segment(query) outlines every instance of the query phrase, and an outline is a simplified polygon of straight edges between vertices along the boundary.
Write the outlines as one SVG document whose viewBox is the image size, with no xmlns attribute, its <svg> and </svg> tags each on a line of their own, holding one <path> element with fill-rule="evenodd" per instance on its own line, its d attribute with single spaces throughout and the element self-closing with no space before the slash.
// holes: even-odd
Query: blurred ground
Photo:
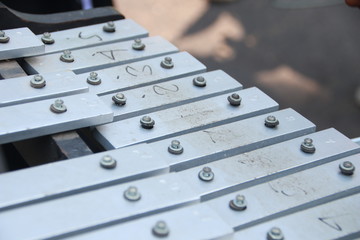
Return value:
<svg viewBox="0 0 360 240">
<path fill-rule="evenodd" d="M 133 19 L 148 29 L 152 35 L 161 35 L 175 44 L 183 51 L 188 51 L 206 65 L 209 70 L 222 69 L 242 83 L 246 87 L 257 86 L 278 102 L 281 108 L 291 107 L 315 123 L 319 130 L 334 127 L 351 138 L 360 136 L 360 107 L 355 102 L 355 93 L 360 84 L 360 10 L 356 8 L 351 8 L 341 4 L 327 7 L 291 10 L 274 8 L 271 0 L 239 0 L 232 3 L 224 3 L 212 4 L 205 0 L 115 0 L 115 7 L 127 17 Z"/>
</svg>

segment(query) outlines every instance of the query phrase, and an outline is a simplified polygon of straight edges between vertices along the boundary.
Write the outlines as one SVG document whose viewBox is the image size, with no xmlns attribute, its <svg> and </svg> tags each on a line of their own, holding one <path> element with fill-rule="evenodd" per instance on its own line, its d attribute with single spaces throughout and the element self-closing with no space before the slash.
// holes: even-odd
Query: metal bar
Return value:
<svg viewBox="0 0 360 240">
<path fill-rule="evenodd" d="M 42 54 L 47 54 L 64 51 L 64 50 L 71 49 L 71 50 L 78 49 L 86 47 L 95 46 L 133 39 L 134 38 L 141 38 L 149 36 L 147 30 L 142 27 L 134 21 L 130 19 L 123 19 L 121 20 L 113 21 L 116 30 L 113 32 L 107 32 L 102 29 L 106 23 L 103 23 L 86 26 L 59 31 L 51 32 L 51 37 L 55 42 L 52 44 L 45 44 L 45 52 Z M 40 41 L 43 36 L 43 33 L 36 36 Z"/>
<path fill-rule="evenodd" d="M 257 116 L 232 123 L 187 134 L 150 143 L 148 144 L 157 152 L 167 152 L 166 160 L 170 166 L 172 171 L 180 171 L 189 168 L 246 152 L 301 136 L 315 132 L 315 125 L 292 109 L 282 110 Z M 178 140 L 183 148 L 183 154 L 174 155 L 168 152 L 168 148 L 172 140 Z M 280 123 L 276 128 L 269 128 L 265 127 L 264 122 L 265 118 L 270 115 L 275 116 Z"/>
<path fill-rule="evenodd" d="M 94 129 L 94 134 L 97 139 L 106 149 L 119 148 L 147 141 L 157 141 L 165 138 L 196 131 L 235 121 L 276 110 L 278 108 L 278 104 L 258 89 L 256 88 L 249 88 L 238 92 L 242 99 L 240 106 L 231 106 L 227 100 L 228 94 L 219 96 L 188 104 L 152 113 L 150 116 L 157 124 L 151 129 L 145 129 L 141 127 L 139 121 L 142 117 L 136 117 L 100 126 Z"/>
<path fill-rule="evenodd" d="M 174 80 L 143 87 L 121 92 L 126 97 L 126 104 L 116 104 L 113 99 L 113 97 L 118 95 L 111 94 L 105 95 L 100 98 L 114 111 L 114 120 L 116 121 L 161 110 L 168 108 L 177 106 L 215 96 L 240 90 L 242 89 L 242 85 L 221 70 L 205 73 L 197 76 L 193 76 Z M 202 76 L 206 81 L 206 86 L 204 87 L 195 86 L 193 83 L 193 79 Z"/>
<path fill-rule="evenodd" d="M 190 206 L 147 217 L 127 223 L 116 225 L 68 238 L 70 240 L 89 240 L 108 239 L 106 240 L 116 239 L 120 236 L 126 236 L 132 239 L 159 239 L 152 231 L 157 222 L 161 220 L 165 222 L 169 230 L 168 237 L 175 240 L 194 239 L 229 239 L 232 235 L 233 231 L 212 209 L 205 205 L 197 205 L 193 206 Z"/>
<path fill-rule="evenodd" d="M 339 164 L 345 161 L 350 161 L 354 164 L 356 169 L 360 169 L 359 160 L 360 155 L 358 154 L 322 165 L 268 182 L 258 185 L 205 202 L 213 209 L 230 225 L 237 231 L 280 217 L 300 211 L 344 197 L 359 193 L 360 189 L 359 183 L 360 179 L 360 174 L 356 173 L 350 176 L 341 174 L 339 168 Z M 234 211 L 229 206 L 229 202 L 238 194 L 243 195 L 247 203 L 247 208 L 243 211 Z"/>
<path fill-rule="evenodd" d="M 58 199 L 11 210 L 5 211 L 0 214 L 0 230 L 2 238 L 9 240 L 34 239 L 45 239 L 53 237 L 65 237 L 71 234 L 107 226 L 146 216 L 164 211 L 173 209 L 199 201 L 189 186 L 185 184 L 174 174 L 167 174 L 169 175 L 159 176 L 137 181 L 105 188 Z M 126 192 L 130 186 L 137 187 L 127 196 L 132 196 L 133 201 L 125 199 Z M 21 231 L 14 231 L 15 224 Z M 141 194 L 139 199 L 137 193 Z"/>
<path fill-rule="evenodd" d="M 270 230 L 275 226 L 279 228 L 286 239 L 298 240 L 315 238 L 319 240 L 336 239 L 346 237 L 355 233 L 359 236 L 360 216 L 358 213 L 360 212 L 360 193 L 352 196 L 344 198 L 322 205 L 286 216 L 266 222 L 238 232 L 234 234 L 234 240 L 247 239 L 261 240 L 265 238 Z M 349 240 L 353 238 L 348 237 Z"/>
<path fill-rule="evenodd" d="M 213 162 L 178 173 L 182 178 L 191 185 L 196 192 L 205 200 L 217 197 L 247 187 L 297 172 L 301 171 L 360 152 L 360 147 L 343 135 L 334 129 L 326 130 L 290 140 L 232 157 Z M 311 154 L 301 151 L 300 147 L 305 138 L 311 138 L 314 142 L 316 149 L 315 153 Z M 211 182 L 205 182 L 200 180 L 198 176 L 200 171 L 206 166 L 210 167 L 215 176 Z"/>
<path fill-rule="evenodd" d="M 164 57 L 157 57 L 141 61 L 134 62 L 129 64 L 122 65 L 97 71 L 98 76 L 102 79 L 101 84 L 97 85 L 89 85 L 90 92 L 93 92 L 99 95 L 105 95 L 103 94 L 113 93 L 147 85 L 160 83 L 170 79 L 202 73 L 206 71 L 206 67 L 187 52 L 178 52 L 180 53 L 168 54 L 167 56 L 171 57 L 176 66 L 170 69 L 165 69 L 160 66 L 160 64 Z M 86 81 L 89 76 L 90 72 L 77 75 L 78 81 Z"/>
<path fill-rule="evenodd" d="M 1 42 L 0 45 L 1 46 L 0 53 L 0 60 L 10 59 L 23 57 L 37 55 L 35 54 L 40 54 L 44 52 L 45 48 L 44 44 L 39 40 L 37 38 L 35 34 L 31 32 L 28 28 L 18 28 L 14 29 L 4 30 L 5 36 L 1 38 L 6 40 L 6 36 L 9 37 L 8 42 Z"/>
<path fill-rule="evenodd" d="M 0 130 L 0 144 L 11 142 L 54 133 L 71 130 L 84 127 L 97 125 L 113 121 L 113 113 L 96 95 L 85 93 L 62 98 L 67 109 L 67 111 L 62 113 L 55 113 L 50 110 L 50 106 L 55 103 L 55 99 L 52 99 L 0 108 L 1 123 Z"/>
<path fill-rule="evenodd" d="M 88 87 L 86 83 L 78 81 L 75 77 L 76 75 L 70 71 L 65 72 L 47 73 L 41 76 L 40 84 L 44 81 L 44 86 L 39 88 L 30 86 L 32 81 L 36 83 L 35 78 L 40 79 L 39 75 L 29 76 L 9 79 L 0 81 L 0 107 L 23 103 L 26 103 L 52 98 L 71 95 L 79 93 L 83 93 L 88 91 Z"/>
<path fill-rule="evenodd" d="M 149 58 L 177 52 L 178 50 L 173 44 L 160 37 L 151 37 L 142 39 L 142 42 L 147 46 L 142 50 L 134 50 L 132 47 L 133 41 L 128 41 L 80 49 L 72 51 L 70 55 L 74 58 L 72 62 L 65 62 L 60 59 L 63 54 L 61 53 L 57 53 L 34 57 L 26 58 L 24 60 L 24 67 L 27 72 L 33 74 L 51 72 L 55 69 L 59 71 L 73 70 L 76 73 L 82 73 L 92 71 L 117 65 L 124 64 Z M 66 59 L 72 59 L 68 55 Z"/>
</svg>

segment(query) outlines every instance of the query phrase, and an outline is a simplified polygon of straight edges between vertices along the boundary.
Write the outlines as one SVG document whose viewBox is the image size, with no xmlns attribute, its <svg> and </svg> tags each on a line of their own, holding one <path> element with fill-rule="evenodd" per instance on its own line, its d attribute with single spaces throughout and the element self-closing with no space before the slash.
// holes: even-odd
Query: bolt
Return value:
<svg viewBox="0 0 360 240">
<path fill-rule="evenodd" d="M 316 149 L 314 145 L 313 144 L 313 140 L 310 138 L 305 138 L 302 144 L 301 145 L 301 150 L 306 153 L 314 153 Z"/>
<path fill-rule="evenodd" d="M 176 140 L 172 140 L 171 143 L 168 148 L 168 152 L 172 154 L 179 155 L 177 154 L 182 154 L 184 149 L 183 148 L 180 143 L 180 141 Z"/>
<path fill-rule="evenodd" d="M 209 167 L 205 167 L 199 172 L 198 177 L 201 179 L 199 180 L 206 181 L 212 181 L 214 178 L 214 173 L 213 173 L 211 168 Z"/>
<path fill-rule="evenodd" d="M 342 162 L 339 166 L 340 170 L 343 175 L 349 175 L 347 176 L 353 175 L 354 171 L 355 171 L 355 167 L 352 162 L 348 161 L 346 161 Z"/>
<path fill-rule="evenodd" d="M 74 61 L 74 57 L 71 55 L 71 51 L 67 50 L 66 49 L 60 57 L 60 60 L 64 62 L 68 62 L 69 63 Z"/>
<path fill-rule="evenodd" d="M 10 38 L 9 36 L 6 36 L 5 32 L 0 30 L 0 43 L 5 43 L 9 42 Z"/>
<path fill-rule="evenodd" d="M 165 57 L 163 61 L 161 63 L 161 67 L 168 69 L 170 69 L 174 67 L 174 63 L 172 62 L 172 58 L 170 57 Z"/>
<path fill-rule="evenodd" d="M 107 22 L 103 27 L 103 31 L 111 33 L 111 32 L 115 32 L 116 30 L 116 28 L 114 22 L 110 21 L 111 22 Z"/>
<path fill-rule="evenodd" d="M 164 237 L 168 236 L 170 231 L 166 223 L 167 222 L 162 221 L 158 221 L 154 226 L 152 229 L 152 232 L 155 236 L 160 237 Z"/>
<path fill-rule="evenodd" d="M 233 95 L 228 96 L 228 98 L 227 98 L 229 102 L 232 106 L 240 106 L 242 98 L 236 93 L 231 94 Z"/>
<path fill-rule="evenodd" d="M 140 120 L 140 123 L 143 128 L 148 129 L 152 129 L 154 127 L 155 123 L 155 122 L 151 117 L 147 116 L 143 116 Z"/>
<path fill-rule="evenodd" d="M 87 78 L 87 83 L 88 83 L 92 85 L 97 85 L 101 84 L 101 78 L 99 78 L 97 73 L 95 72 L 91 72 Z"/>
<path fill-rule="evenodd" d="M 52 44 L 56 41 L 51 37 L 51 33 L 47 32 L 44 32 L 42 37 L 41 38 L 42 42 L 45 44 Z"/>
<path fill-rule="evenodd" d="M 198 87 L 205 87 L 206 85 L 206 81 L 204 77 L 200 76 L 197 77 L 193 79 L 193 84 Z"/>
<path fill-rule="evenodd" d="M 126 103 L 127 98 L 126 98 L 124 94 L 120 93 L 118 93 L 112 97 L 113 102 L 117 105 L 120 106 L 125 105 Z"/>
<path fill-rule="evenodd" d="M 34 88 L 43 88 L 46 84 L 46 82 L 44 78 L 40 75 L 34 75 L 34 76 L 30 81 L 30 86 Z"/>
<path fill-rule="evenodd" d="M 64 104 L 63 100 L 59 99 L 57 99 L 52 105 L 51 103 L 50 109 L 52 112 L 57 113 L 62 113 L 67 111 L 67 109 L 65 105 Z"/>
<path fill-rule="evenodd" d="M 283 234 L 280 228 L 276 227 L 274 227 L 270 229 L 267 234 L 267 240 L 283 240 L 284 238 Z"/>
<path fill-rule="evenodd" d="M 278 124 L 279 126 L 279 122 L 275 116 L 271 116 L 271 115 L 267 117 L 266 116 L 265 122 L 265 126 L 269 128 L 275 128 Z"/>
<path fill-rule="evenodd" d="M 142 43 L 141 39 L 135 39 L 133 45 L 132 43 L 132 48 L 135 50 L 143 50 L 145 48 L 145 44 L 143 43 Z"/>
<path fill-rule="evenodd" d="M 137 201 L 141 198 L 141 194 L 138 191 L 137 187 L 131 186 L 126 190 L 124 191 L 124 195 L 125 199 L 129 200 L 130 201 Z"/>
<path fill-rule="evenodd" d="M 100 166 L 106 169 L 112 169 L 116 167 L 117 161 L 115 159 L 108 155 L 104 155 L 100 161 Z"/>
<path fill-rule="evenodd" d="M 242 211 L 246 209 L 247 207 L 247 203 L 245 197 L 246 196 L 240 195 L 236 195 L 235 199 L 232 199 L 229 203 L 229 207 L 234 210 L 237 211 Z"/>
</svg>

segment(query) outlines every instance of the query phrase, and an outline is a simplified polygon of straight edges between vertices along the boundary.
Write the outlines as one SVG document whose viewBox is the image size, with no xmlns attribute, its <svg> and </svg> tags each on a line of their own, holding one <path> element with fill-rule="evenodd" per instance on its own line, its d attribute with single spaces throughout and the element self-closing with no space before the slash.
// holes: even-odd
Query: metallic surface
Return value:
<svg viewBox="0 0 360 240">
<path fill-rule="evenodd" d="M 100 143 L 107 149 L 118 148 L 151 140 L 151 141 L 160 140 L 165 138 L 196 131 L 239 120 L 275 110 L 278 108 L 278 104 L 258 89 L 255 87 L 239 91 L 243 98 L 243 103 L 241 107 L 234 108 L 228 104 L 226 99 L 227 94 L 180 106 L 152 113 L 148 115 L 156 122 L 156 126 L 150 130 L 139 127 L 138 117 L 131 118 L 108 124 L 97 127 L 94 131 L 95 136 Z"/>
<path fill-rule="evenodd" d="M 243 189 L 237 192 L 222 196 L 207 202 L 220 216 L 225 221 L 236 230 L 241 230 L 266 221 L 295 212 L 304 210 L 333 200 L 360 192 L 360 188 L 359 184 L 360 178 L 360 174 L 355 174 L 350 178 L 339 173 L 338 165 L 342 159 L 302 171 L 248 188 Z M 238 212 L 232 211 L 228 206 L 228 201 L 231 200 L 234 194 L 241 194 L 246 196 L 248 204 L 246 211 Z M 359 158 L 359 154 L 345 158 L 354 160 Z"/>
<path fill-rule="evenodd" d="M 355 239 L 355 236 L 349 236 L 356 233 L 359 238 L 360 234 L 359 228 L 360 224 L 360 215 L 354 212 L 360 209 L 360 193 L 350 196 L 308 209 L 286 216 L 263 223 L 235 233 L 233 239 L 236 240 L 246 239 L 263 240 L 267 230 L 274 226 L 280 226 L 286 239 L 298 240 L 309 239 L 327 240 L 328 239 L 337 239 L 343 237 L 347 237 L 343 239 Z"/>
<path fill-rule="evenodd" d="M 311 133 L 315 131 L 315 125 L 295 111 L 291 109 L 286 109 L 271 113 L 283 123 L 277 129 L 270 129 L 264 126 L 264 118 L 269 114 L 264 114 L 228 124 L 178 136 L 176 139 L 180 141 L 185 150 L 183 154 L 179 155 L 174 155 L 169 153 L 166 159 L 171 167 L 171 171 L 178 171 L 210 162 L 250 151 L 273 144 Z M 156 152 L 164 152 L 172 138 L 150 143 L 149 144 Z"/>
<path fill-rule="evenodd" d="M 61 98 L 66 104 L 67 112 L 60 114 L 56 114 L 50 111 L 50 105 L 57 99 L 51 99 L 0 108 L 1 123 L 0 128 L 0 144 L 26 139 L 38 136 L 46 135 L 63 131 L 71 130 L 84 127 L 97 125 L 113 121 L 113 113 L 97 96 L 87 93 L 75 95 Z"/>
<path fill-rule="evenodd" d="M 55 69 L 59 71 L 72 70 L 76 73 L 82 73 L 92 71 L 117 65 L 124 64 L 149 58 L 172 53 L 179 51 L 174 45 L 160 37 L 148 37 L 141 40 L 148 46 L 142 51 L 137 51 L 132 49 L 132 41 L 128 41 L 110 44 L 87 48 L 72 51 L 72 54 L 75 60 L 72 62 L 63 62 L 59 60 L 61 53 L 56 53 L 35 57 L 25 58 L 24 62 L 24 66 L 29 73 L 40 73 L 51 72 Z"/>
<path fill-rule="evenodd" d="M 177 62 L 176 68 L 170 69 L 164 69 L 159 66 L 159 63 L 163 57 L 156 57 L 146 60 L 144 60 L 105 69 L 97 71 L 98 74 L 103 80 L 102 84 L 95 86 L 89 85 L 90 92 L 93 92 L 97 94 L 102 95 L 109 93 L 114 93 L 120 91 L 157 83 L 163 82 L 167 80 L 200 73 L 205 72 L 206 68 L 205 66 L 187 52 L 179 52 L 181 53 L 170 54 L 173 60 Z M 85 81 L 90 73 L 85 73 L 77 75 L 78 81 Z"/>
<path fill-rule="evenodd" d="M 221 70 L 201 74 L 207 78 L 208 83 L 205 88 L 199 88 L 193 85 L 192 82 L 193 76 L 173 80 L 144 87 L 121 92 L 126 96 L 127 102 L 125 106 L 118 107 L 113 101 L 113 94 L 108 94 L 100 97 L 114 112 L 114 120 L 116 121 L 153 112 L 172 107 L 200 100 L 230 92 L 237 91 L 242 89 L 242 85 Z"/>
<path fill-rule="evenodd" d="M 0 43 L 0 60 L 17 58 L 36 55 L 36 54 L 40 54 L 44 52 L 45 47 L 41 40 L 40 40 L 27 28 L 18 28 L 16 29 L 4 30 L 5 34 L 11 39 L 6 43 Z"/>
<path fill-rule="evenodd" d="M 231 157 L 223 159 L 177 173 L 186 181 L 193 186 L 191 187 L 204 199 L 214 198 L 243 188 L 251 186 L 282 176 L 288 175 L 299 171 L 303 171 L 312 167 L 360 152 L 360 148 L 350 140 L 334 129 L 330 129 L 310 134 L 310 136 L 318 142 L 318 149 L 317 154 L 311 155 L 302 152 L 298 146 L 303 137 L 293 139 L 256 150 Z M 197 180 L 197 172 L 205 166 L 210 167 L 216 176 L 211 183 L 205 184 Z M 338 167 L 334 170 L 338 171 Z"/>
<path fill-rule="evenodd" d="M 115 224 L 137 218 L 187 205 L 198 201 L 198 199 L 192 191 L 190 187 L 186 184 L 174 174 L 154 177 L 105 188 L 49 201 L 24 207 L 19 209 L 14 209 L 2 212 L 0 216 L 0 230 L 2 238 L 9 240 L 32 239 L 40 239 L 63 235 L 70 232 L 74 233 L 77 232 Z M 135 202 L 124 199 L 123 192 L 130 186 L 136 186 L 141 193 L 141 199 Z M 14 231 L 15 224 L 21 231 Z"/>
<path fill-rule="evenodd" d="M 105 44 L 113 43 L 113 42 L 130 40 L 130 39 L 138 37 L 147 37 L 148 33 L 145 29 L 132 20 L 130 19 L 125 19 L 114 21 L 117 31 L 113 33 L 108 33 L 103 31 L 102 28 L 104 24 L 103 23 L 81 27 L 64 30 L 51 33 L 51 37 L 55 40 L 54 44 L 49 45 L 45 45 L 45 52 L 42 54 L 48 54 L 63 51 L 67 49 L 73 49 L 71 50 L 87 47 L 100 45 Z M 44 34 L 40 34 L 36 37 L 41 40 Z"/>
<path fill-rule="evenodd" d="M 35 101 L 58 97 L 71 95 L 79 93 L 83 93 L 88 91 L 88 86 L 85 82 L 81 82 L 76 79 L 74 73 L 70 71 L 63 72 L 59 72 L 47 73 L 42 75 L 46 81 L 46 85 L 41 88 L 35 88 L 31 87 L 30 82 L 35 76 L 30 76 L 7 79 L 0 81 L 0 107 L 23 103 L 27 103 Z"/>
<path fill-rule="evenodd" d="M 105 153 L 98 153 L 82 157 L 40 166 L 18 171 L 0 174 L 0 210 L 11 207 L 23 205 L 30 202 L 41 201 L 51 198 L 64 196 L 83 191 L 87 191 L 93 189 L 143 178 L 167 172 L 169 171 L 167 163 L 164 161 L 161 153 L 155 154 L 151 147 L 144 144 L 127 148 L 108 151 Z M 100 166 L 99 162 L 106 154 L 117 160 L 117 167 L 113 169 L 105 169 Z"/>
</svg>

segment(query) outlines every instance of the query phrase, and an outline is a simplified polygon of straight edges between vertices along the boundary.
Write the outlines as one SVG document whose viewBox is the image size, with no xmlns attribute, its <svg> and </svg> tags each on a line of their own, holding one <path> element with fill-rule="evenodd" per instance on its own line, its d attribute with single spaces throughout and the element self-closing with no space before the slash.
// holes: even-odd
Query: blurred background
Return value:
<svg viewBox="0 0 360 240">
<path fill-rule="evenodd" d="M 127 18 L 131 18 L 149 30 L 150 34 L 162 36 L 176 45 L 183 51 L 188 51 L 206 65 L 209 70 L 222 69 L 243 84 L 246 88 L 256 86 L 262 90 L 279 103 L 281 108 L 291 107 L 315 123 L 318 130 L 334 127 L 352 139 L 360 136 L 360 8 L 347 6 L 343 0 L 189 0 L 92 0 L 70 0 L 52 1 L 46 0 L 2 0 L 8 6 L 20 11 L 42 14 L 108 5 L 112 5 Z M 360 2 L 360 0 L 346 0 L 350 2 Z"/>
</svg>

